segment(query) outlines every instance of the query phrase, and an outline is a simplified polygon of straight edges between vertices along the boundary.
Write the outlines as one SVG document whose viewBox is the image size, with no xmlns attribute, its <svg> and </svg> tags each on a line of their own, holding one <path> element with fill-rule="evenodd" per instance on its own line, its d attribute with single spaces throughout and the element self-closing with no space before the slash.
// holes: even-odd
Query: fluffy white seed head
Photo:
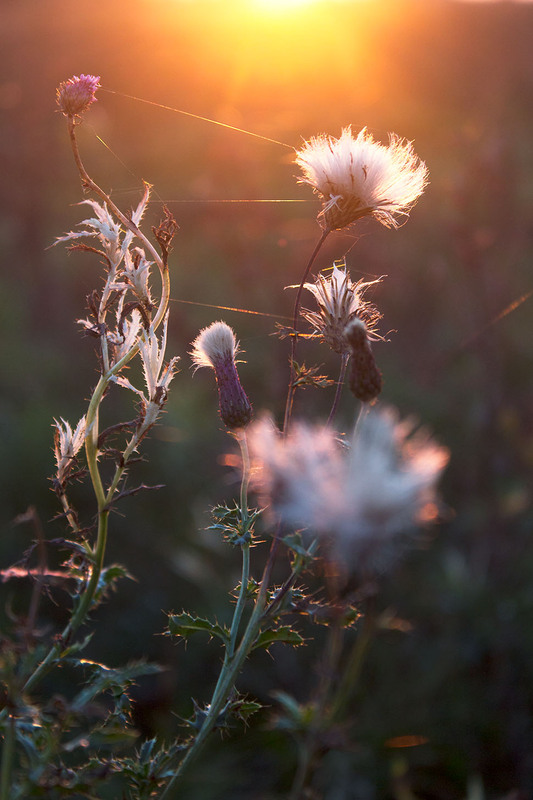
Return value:
<svg viewBox="0 0 533 800">
<path fill-rule="evenodd" d="M 399 227 L 398 217 L 406 216 L 423 191 L 428 181 L 428 171 L 425 165 L 414 152 L 412 143 L 390 133 L 388 146 L 378 143 L 364 129 L 354 138 L 351 127 L 343 128 L 340 138 L 323 135 L 311 138 L 297 153 L 295 161 L 304 172 L 300 182 L 308 183 L 325 201 L 318 219 L 325 228 L 336 229 L 346 227 L 361 217 L 372 215 L 383 224 L 390 227 Z"/>
<path fill-rule="evenodd" d="M 265 418 L 250 426 L 249 433 L 250 448 L 266 496 L 285 525 L 300 528 L 323 537 L 331 558 L 349 572 L 364 570 L 384 570 L 391 562 L 404 535 L 435 515 L 436 483 L 448 459 L 447 451 L 425 435 L 413 433 L 412 426 L 400 422 L 392 411 L 370 411 L 360 423 L 352 441 L 347 445 L 341 443 L 334 431 L 325 426 L 295 425 L 287 437 L 283 439 L 269 418 Z"/>
<path fill-rule="evenodd" d="M 234 332 L 224 321 L 218 321 L 203 329 L 200 332 L 192 344 L 191 357 L 196 368 L 205 367 L 210 367 L 215 369 L 218 362 L 228 359 L 235 360 L 235 357 L 239 351 Z"/>
</svg>

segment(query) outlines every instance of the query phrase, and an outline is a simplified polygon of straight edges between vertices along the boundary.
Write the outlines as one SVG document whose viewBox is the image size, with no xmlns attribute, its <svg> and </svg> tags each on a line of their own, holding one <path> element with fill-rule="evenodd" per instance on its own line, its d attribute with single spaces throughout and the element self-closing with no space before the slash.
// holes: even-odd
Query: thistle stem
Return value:
<svg viewBox="0 0 533 800">
<path fill-rule="evenodd" d="M 346 371 L 350 355 L 344 354 L 341 357 L 341 365 L 334 401 L 328 417 L 327 424 L 328 426 L 332 424 L 337 411 L 345 379 Z"/>
<path fill-rule="evenodd" d="M 85 168 L 80 155 L 75 132 L 75 122 L 73 118 L 69 116 L 68 121 L 68 128 L 74 159 L 80 175 L 84 187 L 91 190 L 101 198 L 125 227 L 129 229 L 144 245 L 154 258 L 161 272 L 165 271 L 165 266 L 161 257 L 150 241 L 142 232 L 133 221 L 126 216 L 122 212 L 115 204 L 104 190 L 90 177 Z"/>
<path fill-rule="evenodd" d="M 240 590 L 233 617 L 230 633 L 230 641 L 226 650 L 225 663 L 233 657 L 238 633 L 246 600 L 250 568 L 250 542 L 245 542 L 242 546 L 242 569 Z M 240 496 L 242 533 L 246 534 L 249 516 L 248 511 L 248 497 L 247 493 L 250 473 L 250 462 L 246 434 L 244 430 L 236 436 L 241 450 L 242 460 L 242 468 L 241 491 Z"/>
<path fill-rule="evenodd" d="M 328 235 L 331 229 L 327 228 L 323 230 L 320 238 L 315 246 L 305 270 L 298 289 L 295 301 L 293 316 L 293 334 L 291 338 L 290 373 L 284 420 L 283 431 L 286 435 L 292 412 L 292 409 L 295 391 L 294 380 L 295 375 L 294 362 L 296 351 L 298 335 L 298 320 L 302 293 L 305 283 L 318 254 Z"/>
<path fill-rule="evenodd" d="M 9 719 L 7 720 L 2 751 L 0 787 L 0 800 L 10 800 L 11 794 L 11 773 L 15 747 L 15 724 L 13 716 L 10 715 Z"/>
</svg>

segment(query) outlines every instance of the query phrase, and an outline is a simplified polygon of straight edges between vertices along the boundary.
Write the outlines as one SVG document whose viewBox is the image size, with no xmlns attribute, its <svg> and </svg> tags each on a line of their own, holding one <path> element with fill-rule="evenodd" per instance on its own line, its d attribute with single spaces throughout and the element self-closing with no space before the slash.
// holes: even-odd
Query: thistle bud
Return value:
<svg viewBox="0 0 533 800">
<path fill-rule="evenodd" d="M 219 398 L 219 409 L 221 418 L 226 427 L 232 430 L 243 428 L 250 422 L 252 415 L 252 407 L 241 385 L 237 371 L 235 359 L 239 351 L 233 330 L 225 322 L 214 322 L 208 327 L 203 329 L 193 343 L 191 354 L 193 362 L 197 368 L 204 366 L 211 367 L 215 372 Z"/>
<path fill-rule="evenodd" d="M 380 282 L 381 278 L 368 282 L 360 281 L 353 283 L 347 271 L 345 262 L 334 262 L 332 272 L 327 277 L 321 272 L 314 283 L 304 283 L 302 287 L 312 293 L 318 306 L 317 312 L 302 308 L 302 316 L 313 325 L 315 333 L 338 354 L 349 354 L 350 347 L 343 332 L 354 318 L 365 320 L 368 338 L 377 338 L 376 327 L 381 316 L 374 305 L 362 298 L 368 287 Z"/>
<path fill-rule="evenodd" d="M 349 346 L 351 354 L 349 377 L 348 381 L 350 389 L 356 398 L 364 402 L 370 402 L 378 397 L 382 389 L 382 376 L 377 366 L 371 349 L 366 327 L 363 321 L 356 318 L 349 323 L 344 332 L 345 338 Z"/>
<path fill-rule="evenodd" d="M 81 74 L 80 76 L 74 76 L 66 81 L 62 82 L 56 90 L 56 101 L 62 113 L 69 117 L 79 116 L 85 112 L 92 103 L 96 101 L 95 93 L 99 86 L 99 76 Z"/>
</svg>

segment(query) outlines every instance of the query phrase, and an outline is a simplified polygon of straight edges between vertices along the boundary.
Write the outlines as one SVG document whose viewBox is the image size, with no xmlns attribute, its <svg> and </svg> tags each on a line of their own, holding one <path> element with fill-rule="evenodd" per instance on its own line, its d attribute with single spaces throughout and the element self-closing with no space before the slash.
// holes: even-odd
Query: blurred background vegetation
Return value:
<svg viewBox="0 0 533 800">
<path fill-rule="evenodd" d="M 87 215 L 61 115 L 55 112 L 55 86 L 75 73 L 97 73 L 104 87 L 78 133 L 87 168 L 124 209 L 137 203 L 141 177 L 155 185 L 151 222 L 159 220 L 163 200 L 181 225 L 172 256 L 172 300 L 169 354 L 183 357 L 162 424 L 154 431 L 134 480 L 165 484 L 165 489 L 124 500 L 112 521 L 110 559 L 124 563 L 133 575 L 99 612 L 89 655 L 113 666 L 144 656 L 166 665 L 166 671 L 137 687 L 137 725 L 144 734 L 172 735 L 178 715 L 191 714 L 190 697 L 206 701 L 220 662 L 216 644 L 192 641 L 186 650 L 162 637 L 166 611 L 186 609 L 227 619 L 227 591 L 239 581 L 239 557 L 206 531 L 209 507 L 237 492 L 233 445 L 218 422 L 213 375 L 191 373 L 187 351 L 199 328 L 221 318 L 233 326 L 247 355 L 240 376 L 256 409 L 282 410 L 287 374 L 287 345 L 272 336 L 276 321 L 286 324 L 294 296 L 283 288 L 298 281 L 319 232 L 315 219 L 319 207 L 308 188 L 297 184 L 290 149 L 162 108 L 158 104 L 211 118 L 297 147 L 307 137 L 322 132 L 338 136 L 342 126 L 366 127 L 382 141 L 390 130 L 415 141 L 415 149 L 430 167 L 431 184 L 405 227 L 391 232 L 371 221 L 331 237 L 316 266 L 321 269 L 345 254 L 353 279 L 388 276 L 373 294 L 390 341 L 374 346 L 386 382 L 382 400 L 423 421 L 452 452 L 442 489 L 447 520 L 384 582 L 379 602 L 406 623 L 381 635 L 370 651 L 360 691 L 346 712 L 354 725 L 350 753 L 330 752 L 316 780 L 316 797 L 451 800 L 464 797 L 529 798 L 533 795 L 533 548 L 532 534 L 533 398 L 531 329 L 533 232 L 533 6 L 528 4 L 393 0 L 316 3 L 276 10 L 249 0 L 136 0 L 96 3 L 83 0 L 3 0 L 1 15 L 0 129 L 1 391 L 0 401 L 1 568 L 17 561 L 35 534 L 13 520 L 32 504 L 51 538 L 65 533 L 47 477 L 52 474 L 52 417 L 78 421 L 97 375 L 92 343 L 81 336 L 73 321 L 84 314 L 85 295 L 102 280 L 95 258 L 48 246 Z M 211 743 L 208 770 L 190 780 L 191 798 L 283 798 L 294 763 L 294 750 L 272 724 L 277 687 L 305 701 L 320 649 L 319 644 L 255 657 L 242 677 L 241 688 L 271 706 L 246 737 Z M 3 625 L 26 608 L 28 586 L 10 580 L 2 586 Z M 298 399 L 301 412 L 326 416 L 332 397 L 310 389 Z M 68 597 L 58 589 L 43 607 L 42 626 L 61 623 Z M 118 391 L 106 400 L 110 423 L 131 416 L 130 398 Z M 324 347 L 307 345 L 305 359 L 336 375 L 337 364 Z M 89 522 L 93 509 L 88 489 L 77 487 L 78 510 Z M 350 429 L 355 407 L 346 392 L 339 417 L 340 428 Z M 51 689 L 68 694 L 68 679 L 59 675 Z M 254 203 L 259 200 L 298 200 L 292 203 Z"/>
</svg>

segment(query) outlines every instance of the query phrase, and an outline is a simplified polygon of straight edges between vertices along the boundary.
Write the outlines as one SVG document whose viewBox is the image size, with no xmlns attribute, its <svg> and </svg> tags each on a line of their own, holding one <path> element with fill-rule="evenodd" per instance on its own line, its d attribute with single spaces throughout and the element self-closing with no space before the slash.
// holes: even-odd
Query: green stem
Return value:
<svg viewBox="0 0 533 800">
<path fill-rule="evenodd" d="M 23 692 L 27 692 L 33 689 L 39 682 L 55 665 L 68 641 L 83 623 L 88 612 L 98 586 L 103 565 L 107 540 L 108 520 L 109 511 L 102 511 L 99 515 L 99 523 L 96 547 L 94 551 L 94 561 L 90 577 L 84 592 L 81 596 L 77 607 L 71 619 L 60 635 L 59 640 L 50 650 L 47 655 L 27 680 L 23 688 Z"/>
<path fill-rule="evenodd" d="M 240 624 L 246 600 L 246 596 L 248 584 L 250 567 L 250 544 L 246 543 L 242 545 L 242 565 L 241 584 L 237 603 L 235 609 L 230 632 L 230 639 L 229 644 L 226 650 L 226 654 L 225 658 L 228 662 L 233 656 Z"/>
<path fill-rule="evenodd" d="M 108 489 L 105 500 L 106 507 L 108 508 L 115 493 L 122 477 L 127 467 L 129 459 L 139 442 L 139 438 L 138 435 L 133 435 L 131 439 L 123 453 L 122 452 L 121 464 L 116 467 L 115 473 Z"/>
<path fill-rule="evenodd" d="M 7 722 L 2 751 L 0 787 L 0 800 L 10 800 L 11 794 L 11 772 L 14 753 L 15 735 L 15 724 L 13 716 L 10 716 Z"/>
<path fill-rule="evenodd" d="M 246 432 L 243 428 L 236 436 L 241 450 L 242 464 L 242 473 L 240 495 L 240 499 L 241 519 L 244 529 L 248 521 L 248 488 L 250 477 L 250 460 Z"/>
<path fill-rule="evenodd" d="M 234 613 L 230 631 L 230 641 L 226 649 L 225 664 L 233 657 L 239 629 L 246 600 L 250 569 L 250 542 L 245 542 L 242 546 L 242 564 L 241 583 L 237 602 Z M 248 487 L 250 475 L 250 461 L 246 433 L 244 429 L 235 434 L 241 450 L 242 464 L 242 471 L 240 495 L 240 507 L 242 534 L 247 533 L 249 516 L 248 509 Z M 216 697 L 216 690 L 213 699 Z"/>
</svg>

